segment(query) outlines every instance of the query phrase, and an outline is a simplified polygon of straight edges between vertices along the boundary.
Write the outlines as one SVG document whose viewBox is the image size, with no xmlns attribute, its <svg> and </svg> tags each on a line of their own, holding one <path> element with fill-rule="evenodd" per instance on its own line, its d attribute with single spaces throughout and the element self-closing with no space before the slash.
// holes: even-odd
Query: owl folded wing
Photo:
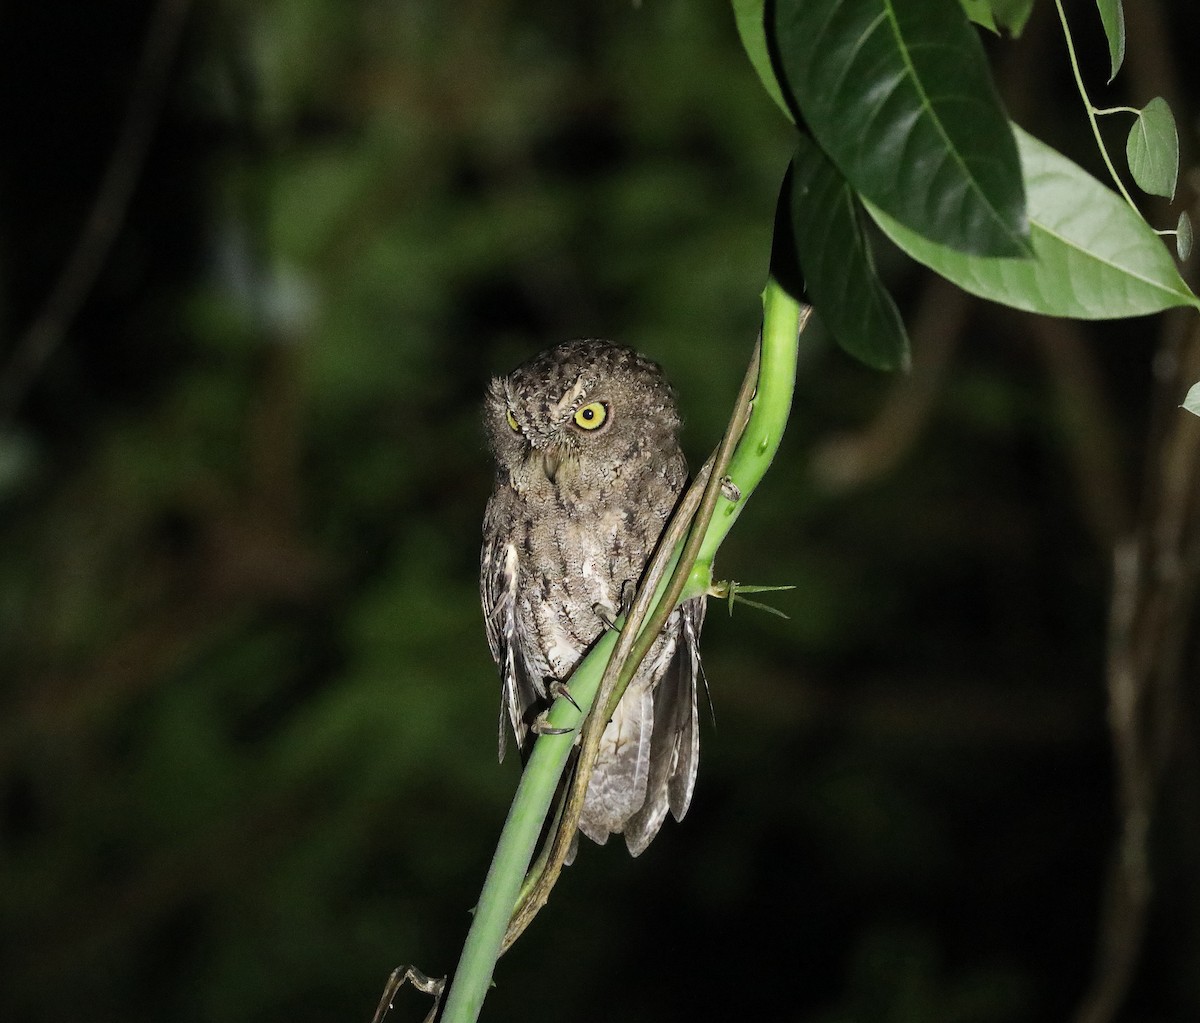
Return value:
<svg viewBox="0 0 1200 1023">
<path fill-rule="evenodd" d="M 531 671 L 517 634 L 518 556 L 514 544 L 491 541 L 484 545 L 481 562 L 481 596 L 485 620 L 485 628 L 490 649 L 501 675 L 502 698 L 499 722 L 498 755 L 502 762 L 506 751 L 506 715 L 519 745 L 523 742 L 528 730 L 528 713 L 535 704 L 546 697 L 546 689 L 540 674 Z"/>
</svg>

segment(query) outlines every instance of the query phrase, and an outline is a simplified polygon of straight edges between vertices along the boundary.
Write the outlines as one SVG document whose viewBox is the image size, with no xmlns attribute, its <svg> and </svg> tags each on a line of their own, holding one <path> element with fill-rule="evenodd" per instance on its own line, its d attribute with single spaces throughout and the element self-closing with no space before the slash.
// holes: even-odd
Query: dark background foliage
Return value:
<svg viewBox="0 0 1200 1023">
<path fill-rule="evenodd" d="M 565 336 L 613 336 L 664 363 L 682 398 L 686 449 L 697 464 L 719 436 L 757 328 L 776 190 L 793 145 L 743 56 L 727 6 L 668 0 L 580 5 L 299 0 L 195 5 L 172 56 L 133 195 L 84 305 L 26 375 L 13 362 L 64 269 L 119 139 L 151 19 L 178 2 L 79 5 L 52 0 L 0 12 L 0 382 L 11 395 L 0 436 L 0 943 L 0 1018 L 20 1020 L 367 1020 L 389 970 L 404 961 L 437 975 L 452 970 L 519 768 L 494 763 L 498 693 L 475 594 L 480 517 L 490 481 L 477 410 L 486 379 Z M 1159 319 L 1103 326 L 1040 321 L 966 299 L 887 254 L 883 268 L 914 332 L 915 373 L 904 380 L 869 372 L 830 346 L 817 324 L 805 338 L 792 422 L 777 463 L 721 554 L 720 571 L 743 581 L 797 585 L 774 599 L 791 620 L 712 607 L 703 643 L 713 706 L 693 810 L 638 859 L 585 844 L 541 918 L 498 966 L 490 1018 L 1030 1021 L 1069 1017 L 1090 980 L 1117 817 L 1104 677 L 1111 551 L 1137 510 Z M 1155 903 L 1127 1019 L 1188 1020 L 1200 1016 L 1194 685 L 1175 712 L 1178 740 L 1154 826 Z M 994 43 L 999 78 L 1023 124 L 1095 168 L 1049 7 L 1041 2 L 1021 44 Z M 1091 3 L 1070 4 L 1091 80 L 1103 81 L 1107 57 Z M 1162 4 L 1177 39 L 1196 38 L 1191 4 Z M 1102 100 L 1141 102 L 1137 64 Z M 424 1005 L 406 992 L 396 1018 L 420 1018 Z M 1187 80 L 1179 120 L 1193 148 Z"/>
</svg>

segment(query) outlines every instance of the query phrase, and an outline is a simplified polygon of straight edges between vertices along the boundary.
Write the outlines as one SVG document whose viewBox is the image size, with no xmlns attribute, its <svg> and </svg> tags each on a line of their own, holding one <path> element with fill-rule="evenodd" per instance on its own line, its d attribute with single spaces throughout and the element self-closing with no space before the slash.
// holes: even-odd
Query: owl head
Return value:
<svg viewBox="0 0 1200 1023">
<path fill-rule="evenodd" d="M 485 399 L 485 425 L 499 473 L 519 492 L 574 482 L 599 484 L 635 470 L 637 464 L 678 450 L 679 416 L 672 391 L 659 366 L 630 349 L 603 340 L 583 339 L 564 342 L 524 363 L 507 376 L 492 379 Z"/>
</svg>

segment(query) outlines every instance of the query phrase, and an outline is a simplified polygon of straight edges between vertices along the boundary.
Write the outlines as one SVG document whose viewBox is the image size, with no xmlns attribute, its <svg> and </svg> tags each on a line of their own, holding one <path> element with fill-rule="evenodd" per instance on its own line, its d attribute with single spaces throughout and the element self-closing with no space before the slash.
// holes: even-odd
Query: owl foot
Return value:
<svg viewBox="0 0 1200 1023">
<path fill-rule="evenodd" d="M 556 735 L 567 734 L 575 730 L 572 728 L 562 728 L 549 725 L 548 720 L 548 711 L 542 711 L 533 721 L 530 726 L 531 731 L 539 735 Z"/>
<path fill-rule="evenodd" d="M 636 597 L 637 587 L 633 580 L 627 579 L 623 584 L 622 588 L 621 605 L 621 616 L 627 616 L 631 610 Z"/>
<path fill-rule="evenodd" d="M 603 624 L 606 630 L 619 629 L 617 613 L 610 607 L 600 603 L 593 604 L 593 611 Z"/>
<path fill-rule="evenodd" d="M 636 596 L 637 585 L 631 580 L 626 580 L 622 586 L 622 589 L 619 608 L 615 608 L 609 603 L 597 603 L 593 605 L 593 612 L 601 621 L 607 629 L 620 631 L 619 619 L 628 616 Z"/>
<path fill-rule="evenodd" d="M 555 698 L 562 698 L 568 701 L 577 712 L 583 713 L 581 708 L 571 694 L 566 684 L 561 681 L 555 680 L 549 684 L 548 689 L 549 694 Z"/>
</svg>

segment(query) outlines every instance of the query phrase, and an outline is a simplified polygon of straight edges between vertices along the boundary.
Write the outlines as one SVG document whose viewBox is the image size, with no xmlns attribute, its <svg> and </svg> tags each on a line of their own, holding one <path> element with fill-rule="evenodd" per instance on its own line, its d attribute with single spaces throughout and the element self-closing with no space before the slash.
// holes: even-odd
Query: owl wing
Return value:
<svg viewBox="0 0 1200 1023">
<path fill-rule="evenodd" d="M 705 601 L 703 596 L 684 603 L 667 626 L 673 633 L 673 649 L 653 694 L 654 703 L 649 772 L 644 802 L 625 824 L 624 835 L 630 853 L 635 856 L 643 852 L 657 833 L 669 809 L 676 820 L 682 820 L 690 804 L 698 767 L 699 737 L 697 694 L 701 673 L 699 649 L 699 635 L 705 612 Z"/>
<path fill-rule="evenodd" d="M 481 558 L 480 591 L 488 643 L 502 680 L 502 698 L 499 722 L 498 749 L 499 760 L 503 761 L 506 750 L 506 715 L 510 722 L 519 746 L 527 733 L 526 713 L 533 704 L 547 695 L 541 677 L 531 671 L 520 640 L 517 615 L 517 600 L 519 573 L 519 558 L 515 544 L 504 539 L 499 530 L 501 515 L 494 502 L 490 502 L 485 519 L 485 541 Z"/>
</svg>

